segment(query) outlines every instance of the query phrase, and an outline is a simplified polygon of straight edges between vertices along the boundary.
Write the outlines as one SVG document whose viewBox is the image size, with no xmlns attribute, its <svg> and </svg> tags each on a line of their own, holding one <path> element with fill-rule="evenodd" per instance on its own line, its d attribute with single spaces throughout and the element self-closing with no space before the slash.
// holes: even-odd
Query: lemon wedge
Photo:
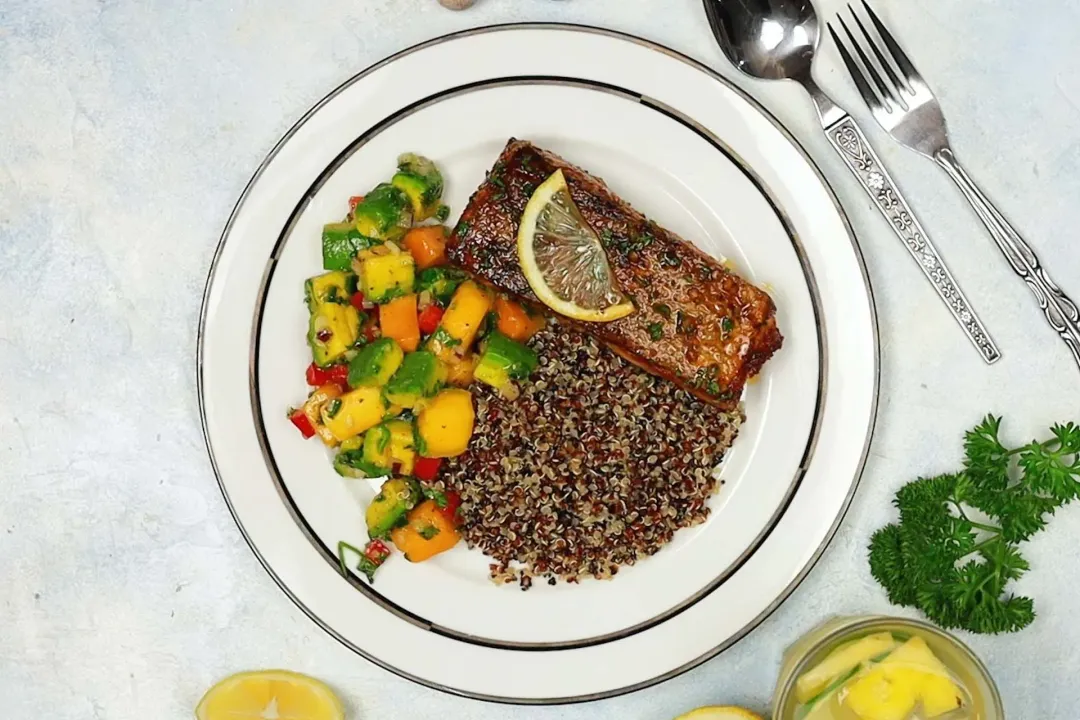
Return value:
<svg viewBox="0 0 1080 720">
<path fill-rule="evenodd" d="M 532 290 L 543 303 L 560 314 L 575 319 L 593 322 L 607 322 L 627 316 L 634 311 L 634 306 L 618 287 L 599 237 L 589 226 L 572 200 L 562 171 L 558 170 L 535 190 L 525 208 L 518 231 L 518 254 L 522 270 Z"/>
<path fill-rule="evenodd" d="M 702 707 L 680 716 L 674 720 L 763 720 L 760 716 L 745 709 L 732 706 L 709 706 Z"/>
<path fill-rule="evenodd" d="M 326 684 L 308 676 L 284 670 L 270 670 L 235 674 L 220 681 L 206 693 L 196 708 L 196 717 L 200 720 L 265 720 L 275 718 L 287 718 L 291 720 L 345 720 L 345 711 L 341 702 Z"/>
</svg>

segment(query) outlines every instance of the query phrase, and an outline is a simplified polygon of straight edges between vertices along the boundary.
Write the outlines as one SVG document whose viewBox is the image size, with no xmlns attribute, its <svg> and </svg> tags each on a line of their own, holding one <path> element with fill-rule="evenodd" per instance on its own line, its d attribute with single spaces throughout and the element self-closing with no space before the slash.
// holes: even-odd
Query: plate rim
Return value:
<svg viewBox="0 0 1080 720">
<path fill-rule="evenodd" d="M 747 92 L 701 61 L 660 43 L 625 32 L 583 24 L 554 22 L 510 22 L 491 24 L 448 33 L 414 44 L 379 60 L 347 78 L 303 113 L 278 140 L 259 164 L 245 185 L 232 209 L 220 235 L 212 257 L 200 305 L 196 340 L 195 367 L 197 396 L 203 440 L 219 490 L 242 537 L 264 569 L 295 606 L 330 636 L 375 665 L 416 683 L 451 695 L 500 704 L 537 705 L 577 704 L 625 695 L 665 682 L 707 662 L 745 637 L 776 611 L 815 568 L 845 519 L 860 483 L 876 428 L 880 397 L 881 353 L 879 324 L 876 300 L 863 253 L 849 218 L 830 182 L 804 146 L 772 112 Z M 422 678 L 400 669 L 356 647 L 313 614 L 280 579 L 253 543 L 226 491 L 210 437 L 203 375 L 206 331 L 210 297 L 225 244 L 235 221 L 254 186 L 277 155 L 307 121 L 352 84 L 396 60 L 429 47 L 468 37 L 509 30 L 556 30 L 598 35 L 625 41 L 668 56 L 685 64 L 722 84 L 764 117 L 799 153 L 822 185 L 844 227 L 867 292 L 872 335 L 873 391 L 866 435 L 853 478 L 839 511 L 813 554 L 800 571 L 766 607 L 742 628 L 703 654 L 658 676 L 623 687 L 578 696 L 549 698 L 516 698 L 465 691 Z"/>
</svg>

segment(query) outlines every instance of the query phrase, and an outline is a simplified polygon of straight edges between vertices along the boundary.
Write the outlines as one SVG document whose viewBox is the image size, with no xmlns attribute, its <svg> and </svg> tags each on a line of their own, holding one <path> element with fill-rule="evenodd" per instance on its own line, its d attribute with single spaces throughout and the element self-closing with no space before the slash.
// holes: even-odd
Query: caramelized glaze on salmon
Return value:
<svg viewBox="0 0 1080 720">
<path fill-rule="evenodd" d="M 494 285 L 536 305 L 540 304 L 521 271 L 516 248 L 518 224 L 533 191 L 556 170 L 563 170 L 571 196 L 586 221 L 600 238 L 621 290 L 632 299 L 637 311 L 624 318 L 606 323 L 570 322 L 608 345 L 615 352 L 655 374 L 668 379 L 707 402 L 729 410 L 737 404 L 745 384 L 781 346 L 783 340 L 776 323 L 774 302 L 768 295 L 686 241 L 657 225 L 616 196 L 601 180 L 526 141 L 511 139 L 479 189 L 474 193 L 450 239 L 449 252 L 452 261 Z"/>
</svg>

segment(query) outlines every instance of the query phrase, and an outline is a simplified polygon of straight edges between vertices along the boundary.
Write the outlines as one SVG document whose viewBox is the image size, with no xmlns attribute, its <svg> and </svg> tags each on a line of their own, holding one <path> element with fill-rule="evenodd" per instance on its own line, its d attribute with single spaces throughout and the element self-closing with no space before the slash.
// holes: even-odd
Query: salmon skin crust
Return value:
<svg viewBox="0 0 1080 720">
<path fill-rule="evenodd" d="M 626 317 L 606 323 L 568 321 L 630 361 L 718 407 L 731 410 L 738 404 L 745 384 L 781 346 L 783 340 L 776 323 L 774 302 L 768 295 L 686 241 L 657 225 L 616 196 L 601 180 L 527 141 L 511 139 L 484 181 L 471 198 L 448 243 L 450 260 L 492 284 L 546 310 L 532 291 L 519 265 L 516 234 L 525 208 L 534 190 L 558 169 L 563 171 L 571 196 L 587 223 L 599 236 L 621 289 L 634 303 L 636 311 Z"/>
</svg>

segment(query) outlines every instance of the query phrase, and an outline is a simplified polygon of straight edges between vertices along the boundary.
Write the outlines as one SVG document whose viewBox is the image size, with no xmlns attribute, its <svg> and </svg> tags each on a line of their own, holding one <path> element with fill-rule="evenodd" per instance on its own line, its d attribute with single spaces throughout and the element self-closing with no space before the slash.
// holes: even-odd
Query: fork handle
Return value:
<svg viewBox="0 0 1080 720">
<path fill-rule="evenodd" d="M 1000 352 L 951 274 L 940 255 L 854 120 L 845 114 L 841 119 L 826 127 L 826 136 L 851 170 L 904 245 L 986 363 L 990 364 L 1000 359 Z"/>
<path fill-rule="evenodd" d="M 992 238 L 1016 273 L 1026 282 L 1043 312 L 1047 321 L 1067 345 L 1076 363 L 1080 366 L 1080 311 L 1077 306 L 1057 285 L 1046 272 L 1035 252 L 1012 226 L 969 176 L 949 148 L 945 148 L 935 153 L 934 158 L 946 171 L 956 184 L 991 234 Z"/>
</svg>

